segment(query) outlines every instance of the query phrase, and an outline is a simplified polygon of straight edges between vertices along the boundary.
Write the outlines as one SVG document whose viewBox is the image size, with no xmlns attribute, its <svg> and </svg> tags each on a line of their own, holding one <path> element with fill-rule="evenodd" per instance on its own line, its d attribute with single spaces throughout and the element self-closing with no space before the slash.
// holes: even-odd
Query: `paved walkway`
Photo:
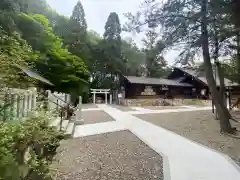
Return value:
<svg viewBox="0 0 240 180">
<path fill-rule="evenodd" d="M 174 109 L 168 109 L 154 110 L 143 108 L 132 108 L 138 110 L 136 111 L 129 111 L 126 113 L 131 114 L 146 114 L 165 113 L 180 112 L 197 111 L 203 111 L 210 110 L 213 108 L 211 107 L 202 107 L 186 106 L 181 106 L 181 108 L 177 109 L 178 108 Z"/>
<path fill-rule="evenodd" d="M 227 156 L 205 147 L 182 137 L 169 131 L 133 116 L 127 112 L 123 112 L 119 110 L 106 105 L 98 105 L 99 108 L 103 110 L 115 119 L 115 122 L 110 122 L 93 125 L 84 125 L 81 127 L 77 127 L 75 137 L 89 135 L 98 134 L 106 132 L 118 131 L 119 130 L 128 129 L 153 149 L 164 157 L 164 174 L 165 180 L 171 179 L 172 180 L 233 180 L 240 179 L 240 168 L 229 158 Z M 174 112 L 183 111 L 183 109 L 175 109 Z M 164 113 L 170 110 L 158 110 Z M 192 110 L 195 108 L 189 108 L 188 110 Z M 198 111 L 198 108 L 194 109 Z"/>
</svg>

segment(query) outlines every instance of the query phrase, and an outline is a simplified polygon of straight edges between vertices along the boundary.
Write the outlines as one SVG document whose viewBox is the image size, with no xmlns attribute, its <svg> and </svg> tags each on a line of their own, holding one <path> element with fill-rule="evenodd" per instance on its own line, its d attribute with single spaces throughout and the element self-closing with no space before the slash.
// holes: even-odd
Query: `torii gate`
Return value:
<svg viewBox="0 0 240 180">
<path fill-rule="evenodd" d="M 110 93 L 110 89 L 91 89 L 91 94 L 93 94 L 93 103 L 96 104 L 96 94 L 105 94 L 105 103 L 107 104 L 108 101 L 107 96 L 109 93 L 110 95 L 110 104 L 112 104 L 112 95 Z"/>
</svg>

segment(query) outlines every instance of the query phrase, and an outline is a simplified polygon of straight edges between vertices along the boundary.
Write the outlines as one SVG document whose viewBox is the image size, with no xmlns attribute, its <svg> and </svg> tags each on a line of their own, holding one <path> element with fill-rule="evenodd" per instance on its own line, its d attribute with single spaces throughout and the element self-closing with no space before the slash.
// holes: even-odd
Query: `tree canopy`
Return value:
<svg viewBox="0 0 240 180">
<path fill-rule="evenodd" d="M 53 26 L 45 15 L 49 14 L 50 10 L 45 1 L 39 1 L 38 3 L 34 3 L 31 1 L 5 1 L 1 2 L 9 8 L 3 9 L 0 19 L 1 31 L 1 48 L 2 56 L 1 60 L 5 66 L 8 66 L 8 73 L 4 73 L 6 77 L 16 76 L 16 72 L 10 70 L 16 70 L 12 65 L 14 63 L 28 66 L 42 75 L 55 85 L 54 89 L 58 91 L 68 92 L 73 91 L 80 93 L 84 86 L 86 86 L 88 82 L 89 74 L 86 66 L 80 57 L 70 53 L 67 48 L 63 46 L 63 42 L 55 33 L 52 27 Z M 35 13 L 42 13 L 40 14 L 33 14 Z M 5 80 L 6 83 L 10 81 Z"/>
<path fill-rule="evenodd" d="M 93 88 L 109 88 L 114 89 L 118 88 L 120 78 L 125 75 L 141 76 L 146 75 L 153 77 L 159 77 L 164 76 L 165 72 L 163 69 L 166 65 L 162 53 L 165 44 L 158 42 L 154 42 L 152 47 L 139 48 L 133 40 L 127 39 L 123 40 L 121 36 L 122 28 L 118 14 L 115 12 L 110 13 L 105 25 L 105 33 L 101 35 L 94 31 L 88 29 L 84 8 L 80 1 L 74 7 L 70 18 L 60 15 L 48 5 L 45 0 L 19 0 L 15 1 L 7 0 L 0 1 L 1 51 L 1 61 L 9 68 L 4 78 L 13 76 L 18 78 L 23 77 L 12 64 L 12 62 L 18 64 L 27 66 L 46 78 L 55 85 L 54 89 L 58 91 L 67 92 L 71 92 L 76 95 L 87 91 L 90 86 Z M 39 87 L 47 88 L 40 82 Z M 9 84 L 10 81 L 6 79 L 5 82 Z M 151 70 L 151 74 L 146 72 Z M 16 78 L 16 82 L 21 82 Z M 88 81 L 93 78 L 93 82 Z M 28 83 L 37 83 L 35 81 Z M 24 81 L 28 82 L 25 77 Z M 17 83 L 21 85 L 24 83 Z"/>
</svg>

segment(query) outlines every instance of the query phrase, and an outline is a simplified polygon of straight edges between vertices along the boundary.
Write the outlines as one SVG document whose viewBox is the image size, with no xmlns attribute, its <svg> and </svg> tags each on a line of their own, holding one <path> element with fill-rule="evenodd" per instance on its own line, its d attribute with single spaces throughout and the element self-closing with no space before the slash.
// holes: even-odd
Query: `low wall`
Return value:
<svg viewBox="0 0 240 180">
<path fill-rule="evenodd" d="M 163 99 L 157 98 L 159 99 L 121 99 L 120 102 L 121 105 L 130 106 L 169 106 L 186 105 L 201 105 L 205 106 L 207 105 L 211 105 L 211 100 L 207 100 L 189 99 Z"/>
</svg>

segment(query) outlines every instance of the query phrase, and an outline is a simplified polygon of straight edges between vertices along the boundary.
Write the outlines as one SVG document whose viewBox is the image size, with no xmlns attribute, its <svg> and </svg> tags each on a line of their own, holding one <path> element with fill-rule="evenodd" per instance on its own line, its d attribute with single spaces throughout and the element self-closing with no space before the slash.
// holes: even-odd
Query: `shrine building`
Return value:
<svg viewBox="0 0 240 180">
<path fill-rule="evenodd" d="M 154 78 L 144 77 L 128 76 L 124 76 L 121 85 L 121 90 L 124 99 L 136 99 L 153 98 L 151 99 L 158 98 L 174 98 L 195 99 L 193 98 L 202 99 L 206 99 L 206 100 L 210 98 L 210 93 L 204 71 L 200 71 L 192 68 L 179 68 L 175 67 L 171 73 L 165 78 Z M 231 92 L 233 94 L 240 92 L 240 88 L 239 84 L 232 82 L 228 79 L 224 79 L 225 86 L 227 91 Z M 219 84 L 220 85 L 218 76 L 216 76 L 216 83 L 219 88 Z"/>
</svg>

